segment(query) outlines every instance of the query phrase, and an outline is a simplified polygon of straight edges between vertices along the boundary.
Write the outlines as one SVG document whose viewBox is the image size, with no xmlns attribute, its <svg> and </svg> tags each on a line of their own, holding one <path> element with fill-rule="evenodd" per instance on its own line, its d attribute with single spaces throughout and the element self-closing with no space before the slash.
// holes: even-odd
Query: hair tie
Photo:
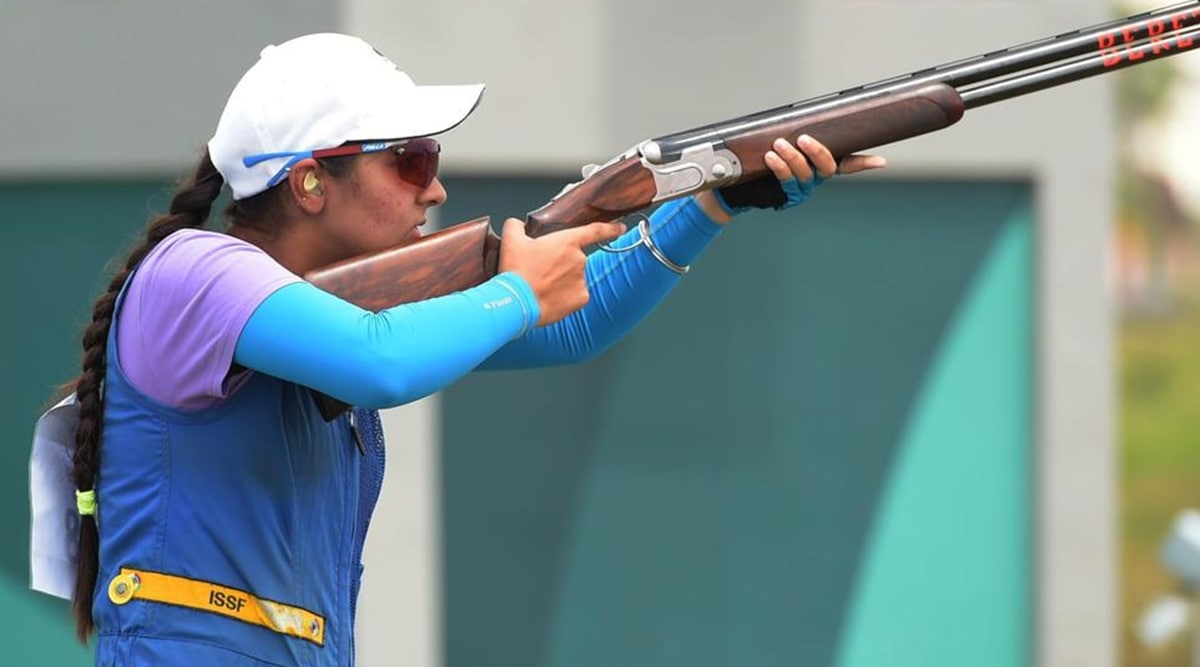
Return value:
<svg viewBox="0 0 1200 667">
<path fill-rule="evenodd" d="M 75 494 L 76 498 L 77 510 L 80 515 L 87 516 L 94 516 L 96 513 L 96 494 L 94 489 L 86 491 L 82 491 L 76 490 Z"/>
</svg>

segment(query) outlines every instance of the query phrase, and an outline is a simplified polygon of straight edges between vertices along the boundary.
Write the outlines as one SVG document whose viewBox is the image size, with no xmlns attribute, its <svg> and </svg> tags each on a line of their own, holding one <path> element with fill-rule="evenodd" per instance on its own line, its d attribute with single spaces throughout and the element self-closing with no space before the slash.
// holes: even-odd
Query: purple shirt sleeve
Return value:
<svg viewBox="0 0 1200 667">
<path fill-rule="evenodd" d="M 227 234 L 186 228 L 167 237 L 142 261 L 128 286 L 118 316 L 118 351 L 122 371 L 134 387 L 156 401 L 175 408 L 195 411 L 219 402 L 240 384 L 241 378 L 228 377 L 238 339 L 248 318 L 267 296 L 283 286 L 302 280 L 257 247 Z"/>
</svg>

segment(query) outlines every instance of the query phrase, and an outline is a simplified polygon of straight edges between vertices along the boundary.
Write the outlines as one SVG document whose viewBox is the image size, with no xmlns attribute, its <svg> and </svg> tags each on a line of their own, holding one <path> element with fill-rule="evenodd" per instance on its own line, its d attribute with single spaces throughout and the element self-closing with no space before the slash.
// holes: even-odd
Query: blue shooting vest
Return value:
<svg viewBox="0 0 1200 667">
<path fill-rule="evenodd" d="M 163 405 L 134 389 L 120 369 L 115 314 L 107 345 L 106 402 L 101 464 L 96 484 L 100 541 L 99 575 L 92 604 L 97 630 L 96 665 L 108 666 L 186 665 L 190 667 L 347 666 L 354 663 L 353 629 L 365 533 L 380 490 L 384 464 L 382 431 L 376 411 L 357 410 L 326 423 L 307 388 L 255 372 L 231 397 L 214 406 L 191 413 Z M 261 623 L 245 620 L 253 615 L 268 621 Z"/>
</svg>

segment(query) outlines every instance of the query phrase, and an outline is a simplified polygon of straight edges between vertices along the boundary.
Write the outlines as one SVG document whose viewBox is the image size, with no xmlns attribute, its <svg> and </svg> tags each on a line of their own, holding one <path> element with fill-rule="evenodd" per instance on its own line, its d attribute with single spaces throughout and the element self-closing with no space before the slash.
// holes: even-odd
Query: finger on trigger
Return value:
<svg viewBox="0 0 1200 667">
<path fill-rule="evenodd" d="M 605 240 L 613 240 L 619 237 L 627 231 L 626 226 L 620 222 L 613 221 L 611 222 L 602 223 L 604 226 L 604 234 Z"/>
<path fill-rule="evenodd" d="M 580 239 L 583 245 L 590 245 L 601 242 L 612 240 L 620 236 L 624 232 L 624 227 L 621 223 L 613 222 L 595 222 L 580 228 Z"/>
</svg>

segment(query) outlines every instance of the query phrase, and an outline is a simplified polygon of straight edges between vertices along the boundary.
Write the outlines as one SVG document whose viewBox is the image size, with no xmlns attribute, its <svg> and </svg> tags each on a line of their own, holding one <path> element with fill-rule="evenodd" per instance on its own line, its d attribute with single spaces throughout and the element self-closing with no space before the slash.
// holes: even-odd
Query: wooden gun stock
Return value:
<svg viewBox="0 0 1200 667">
<path fill-rule="evenodd" d="M 399 305 L 457 292 L 480 284 L 497 274 L 500 238 L 490 229 L 490 217 L 482 217 L 449 227 L 409 243 L 371 254 L 352 258 L 306 273 L 303 279 L 332 294 L 373 312 Z M 330 421 L 350 407 L 346 403 L 314 391 L 322 416 Z"/>
<path fill-rule="evenodd" d="M 547 204 L 526 215 L 526 233 L 534 237 L 596 221 L 610 221 L 644 208 L 654 202 L 657 194 L 657 187 L 652 173 L 645 168 L 639 156 L 633 155 L 606 166 L 585 180 L 570 186 Z"/>
<path fill-rule="evenodd" d="M 490 228 L 490 218 L 485 216 L 440 230 L 411 242 L 379 252 L 352 258 L 310 272 L 302 276 L 305 280 L 328 292 L 363 308 L 375 312 L 397 305 L 448 294 L 478 285 L 496 274 L 499 254 L 499 238 Z"/>
</svg>

